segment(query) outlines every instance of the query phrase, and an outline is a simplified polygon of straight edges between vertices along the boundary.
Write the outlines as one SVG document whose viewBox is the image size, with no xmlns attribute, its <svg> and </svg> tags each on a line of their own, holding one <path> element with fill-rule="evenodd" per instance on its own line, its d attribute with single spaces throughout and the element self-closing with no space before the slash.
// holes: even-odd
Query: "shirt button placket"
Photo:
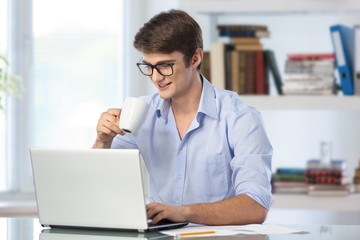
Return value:
<svg viewBox="0 0 360 240">
<path fill-rule="evenodd" d="M 178 155 L 176 160 L 177 162 L 177 171 L 176 182 L 174 187 L 175 192 L 174 193 L 175 198 L 174 198 L 176 205 L 182 205 L 182 200 L 184 185 L 184 178 L 183 180 L 185 165 L 186 157 L 184 154 L 184 147 L 179 150 Z"/>
</svg>

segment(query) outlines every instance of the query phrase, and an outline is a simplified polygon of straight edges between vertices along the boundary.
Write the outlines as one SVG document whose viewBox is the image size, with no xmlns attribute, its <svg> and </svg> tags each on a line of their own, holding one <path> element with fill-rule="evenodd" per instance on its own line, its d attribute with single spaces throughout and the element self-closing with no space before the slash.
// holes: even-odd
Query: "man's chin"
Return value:
<svg viewBox="0 0 360 240">
<path fill-rule="evenodd" d="M 166 94 L 159 92 L 159 95 L 161 99 L 166 100 L 170 100 L 171 99 L 171 95 L 167 94 Z"/>
</svg>

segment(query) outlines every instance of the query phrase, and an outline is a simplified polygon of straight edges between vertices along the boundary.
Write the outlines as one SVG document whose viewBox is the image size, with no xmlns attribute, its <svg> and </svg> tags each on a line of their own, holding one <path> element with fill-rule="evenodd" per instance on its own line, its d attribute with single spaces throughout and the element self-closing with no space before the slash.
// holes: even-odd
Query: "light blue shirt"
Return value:
<svg viewBox="0 0 360 240">
<path fill-rule="evenodd" d="M 150 105 L 150 109 L 144 123 L 137 133 L 116 136 L 113 141 L 112 148 L 138 148 L 145 162 L 150 176 L 149 183 L 150 202 L 154 201 L 174 205 L 183 205 L 197 203 L 206 203 L 220 201 L 241 194 L 246 194 L 268 210 L 272 202 L 271 186 L 270 182 L 271 172 L 272 147 L 266 134 L 261 117 L 258 111 L 241 100 L 237 94 L 233 92 L 216 88 L 203 77 L 203 89 L 198 111 L 185 136 L 181 139 L 178 133 L 174 116 L 169 101 L 161 99 L 157 93 L 151 96 L 143 97 Z"/>
</svg>

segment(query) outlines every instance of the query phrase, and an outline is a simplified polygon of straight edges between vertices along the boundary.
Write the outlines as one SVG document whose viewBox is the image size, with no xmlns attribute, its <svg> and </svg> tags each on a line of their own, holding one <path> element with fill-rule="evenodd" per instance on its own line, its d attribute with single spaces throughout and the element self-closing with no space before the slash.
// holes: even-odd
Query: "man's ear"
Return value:
<svg viewBox="0 0 360 240">
<path fill-rule="evenodd" d="M 191 62 L 191 64 L 194 68 L 198 68 L 196 67 L 202 62 L 203 56 L 203 50 L 201 48 L 197 48 L 194 55 L 193 56 Z"/>
</svg>

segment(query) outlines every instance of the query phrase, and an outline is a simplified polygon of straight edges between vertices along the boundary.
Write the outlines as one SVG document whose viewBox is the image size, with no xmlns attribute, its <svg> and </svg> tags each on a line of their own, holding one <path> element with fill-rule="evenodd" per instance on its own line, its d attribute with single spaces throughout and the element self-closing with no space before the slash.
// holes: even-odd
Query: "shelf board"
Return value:
<svg viewBox="0 0 360 240">
<path fill-rule="evenodd" d="M 304 194 L 303 195 L 299 194 L 274 194 L 274 202 L 271 208 L 280 209 L 313 209 L 320 210 L 343 211 L 360 211 L 360 193 L 356 193 L 346 196 L 311 196 Z"/>
<path fill-rule="evenodd" d="M 360 111 L 360 96 L 258 96 L 242 95 L 239 97 L 249 104 L 260 110 L 320 110 L 343 111 Z"/>
</svg>

